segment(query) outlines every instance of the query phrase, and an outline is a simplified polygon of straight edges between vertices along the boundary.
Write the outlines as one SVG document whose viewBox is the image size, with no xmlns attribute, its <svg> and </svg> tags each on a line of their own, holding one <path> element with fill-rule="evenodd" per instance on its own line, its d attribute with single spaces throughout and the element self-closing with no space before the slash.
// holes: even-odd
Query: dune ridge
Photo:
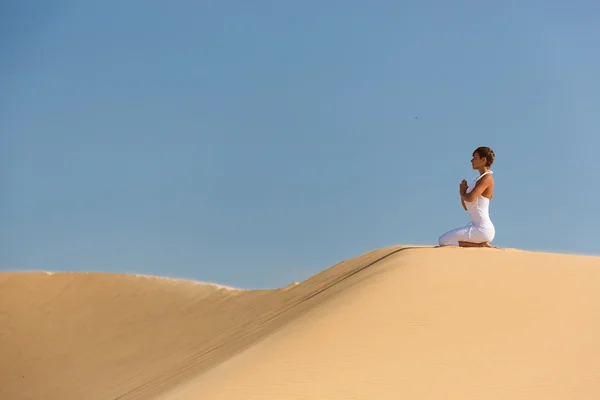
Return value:
<svg viewBox="0 0 600 400">
<path fill-rule="evenodd" d="M 21 272 L 0 274 L 0 398 L 10 399 L 331 399 L 444 398 L 529 399 L 600 398 L 600 309 L 600 297 L 595 290 L 600 279 L 600 257 L 538 253 L 513 250 L 467 249 L 394 246 L 378 249 L 337 264 L 300 283 L 269 290 L 243 290 L 206 283 L 121 274 Z"/>
</svg>

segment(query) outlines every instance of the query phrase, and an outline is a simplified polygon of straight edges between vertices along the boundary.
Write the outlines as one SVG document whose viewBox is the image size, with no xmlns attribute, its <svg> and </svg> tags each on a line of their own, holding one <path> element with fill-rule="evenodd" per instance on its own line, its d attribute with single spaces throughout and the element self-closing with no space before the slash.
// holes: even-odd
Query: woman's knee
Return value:
<svg viewBox="0 0 600 400">
<path fill-rule="evenodd" d="M 464 240 L 468 240 L 469 235 L 468 232 L 468 227 L 464 227 L 460 228 L 457 228 L 449 231 L 440 236 L 437 243 L 441 246 L 448 245 L 456 245 L 457 247 L 459 241 Z"/>
<path fill-rule="evenodd" d="M 448 233 L 441 235 L 438 239 L 438 245 L 441 246 L 450 245 L 451 243 L 450 237 L 449 237 Z"/>
</svg>

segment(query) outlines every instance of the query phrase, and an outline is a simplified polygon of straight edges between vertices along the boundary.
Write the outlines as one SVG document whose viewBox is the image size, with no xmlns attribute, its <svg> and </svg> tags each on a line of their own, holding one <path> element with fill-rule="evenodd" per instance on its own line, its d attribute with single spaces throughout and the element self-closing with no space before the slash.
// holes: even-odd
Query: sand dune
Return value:
<svg viewBox="0 0 600 400">
<path fill-rule="evenodd" d="M 273 290 L 241 290 L 193 282 L 140 276 L 90 273 L 0 273 L 0 399 L 399 399 L 600 399 L 600 257 L 536 253 L 512 250 L 392 247 L 379 249 L 338 264 L 300 283 Z"/>
</svg>

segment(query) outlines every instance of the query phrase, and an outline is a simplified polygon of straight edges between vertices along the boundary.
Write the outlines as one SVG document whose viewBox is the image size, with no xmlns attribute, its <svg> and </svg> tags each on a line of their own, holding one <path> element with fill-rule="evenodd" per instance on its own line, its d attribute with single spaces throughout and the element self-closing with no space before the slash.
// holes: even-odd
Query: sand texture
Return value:
<svg viewBox="0 0 600 400">
<path fill-rule="evenodd" d="M 0 400 L 224 399 L 345 399 L 541 399 L 600 399 L 600 257 L 539 253 L 514 250 L 407 247 L 398 246 L 375 250 L 338 264 L 298 284 L 271 290 L 243 290 L 189 281 L 121 274 L 20 272 L 0 273 Z"/>
</svg>

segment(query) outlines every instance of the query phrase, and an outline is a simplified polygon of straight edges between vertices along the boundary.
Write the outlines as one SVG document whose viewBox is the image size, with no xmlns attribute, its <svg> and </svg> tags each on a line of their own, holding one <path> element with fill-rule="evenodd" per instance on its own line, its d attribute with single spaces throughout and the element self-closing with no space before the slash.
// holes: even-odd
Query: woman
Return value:
<svg viewBox="0 0 600 400">
<path fill-rule="evenodd" d="M 473 153 L 473 157 L 471 161 L 472 168 L 479 171 L 480 175 L 468 186 L 466 180 L 463 179 L 459 187 L 461 202 L 464 209 L 469 212 L 472 221 L 466 226 L 452 230 L 444 234 L 438 239 L 439 246 L 456 245 L 463 247 L 494 247 L 489 244 L 493 239 L 495 235 L 495 228 L 489 216 L 489 205 L 494 193 L 494 180 L 490 168 L 494 161 L 495 157 L 493 150 L 488 147 L 479 147 Z"/>
</svg>

